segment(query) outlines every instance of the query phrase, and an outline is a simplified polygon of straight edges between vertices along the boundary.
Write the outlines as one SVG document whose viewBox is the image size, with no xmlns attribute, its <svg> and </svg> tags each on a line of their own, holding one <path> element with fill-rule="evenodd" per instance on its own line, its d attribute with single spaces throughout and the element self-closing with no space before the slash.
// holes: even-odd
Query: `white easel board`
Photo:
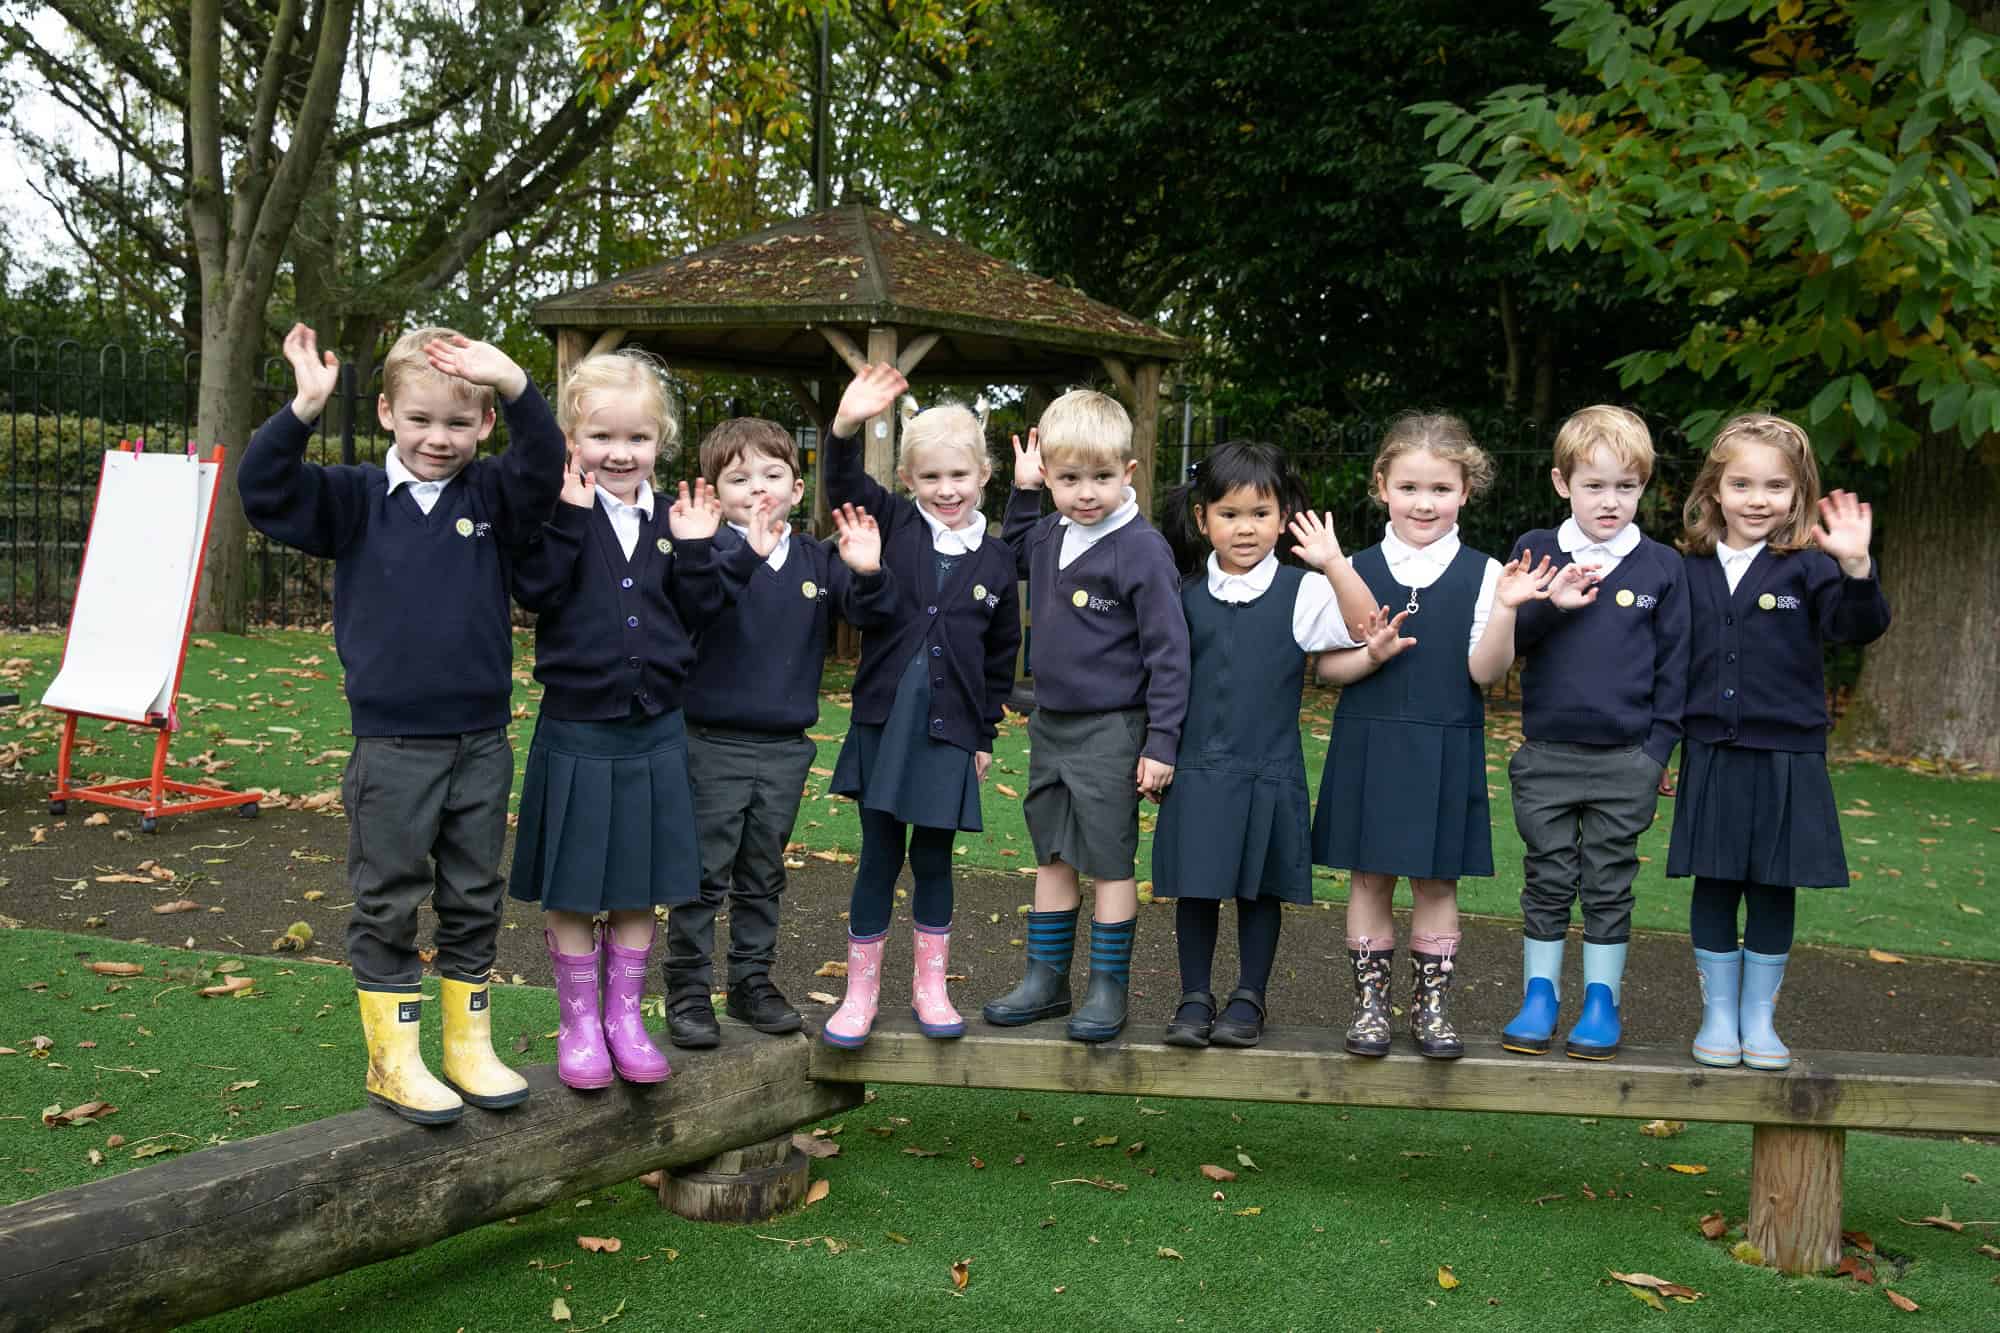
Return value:
<svg viewBox="0 0 2000 1333">
<path fill-rule="evenodd" d="M 63 665 L 41 700 L 46 707 L 140 723 L 170 713 L 219 466 L 184 454 L 107 452 L 73 607 Z"/>
</svg>

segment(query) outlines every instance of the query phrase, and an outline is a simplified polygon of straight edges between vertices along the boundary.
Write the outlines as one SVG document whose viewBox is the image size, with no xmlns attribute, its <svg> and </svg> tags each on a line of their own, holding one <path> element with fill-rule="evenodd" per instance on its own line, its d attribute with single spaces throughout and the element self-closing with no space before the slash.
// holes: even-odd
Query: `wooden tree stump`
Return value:
<svg viewBox="0 0 2000 1333">
<path fill-rule="evenodd" d="M 1768 1264 L 1790 1275 L 1816 1274 L 1836 1266 L 1840 1260 L 1844 1146 L 1845 1130 L 1761 1124 L 1754 1126 L 1747 1238 L 1762 1252 Z"/>
<path fill-rule="evenodd" d="M 687 1220 L 740 1223 L 761 1220 L 800 1204 L 808 1188 L 810 1159 L 794 1147 L 789 1132 L 763 1142 L 727 1151 L 686 1168 L 664 1172 L 659 1189 L 661 1204 Z"/>
</svg>

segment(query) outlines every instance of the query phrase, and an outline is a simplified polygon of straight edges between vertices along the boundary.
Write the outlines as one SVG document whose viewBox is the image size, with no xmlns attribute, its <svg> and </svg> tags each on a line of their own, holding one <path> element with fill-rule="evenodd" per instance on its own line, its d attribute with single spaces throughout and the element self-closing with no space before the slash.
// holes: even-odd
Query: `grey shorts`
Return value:
<svg viewBox="0 0 2000 1333">
<path fill-rule="evenodd" d="M 1106 713 L 1065 713 L 1039 708 L 1029 718 L 1030 766 L 1025 813 L 1038 865 L 1060 860 L 1092 878 L 1114 880 L 1131 878 L 1135 872 L 1138 835 L 1137 766 L 1148 726 L 1143 708 Z"/>
</svg>

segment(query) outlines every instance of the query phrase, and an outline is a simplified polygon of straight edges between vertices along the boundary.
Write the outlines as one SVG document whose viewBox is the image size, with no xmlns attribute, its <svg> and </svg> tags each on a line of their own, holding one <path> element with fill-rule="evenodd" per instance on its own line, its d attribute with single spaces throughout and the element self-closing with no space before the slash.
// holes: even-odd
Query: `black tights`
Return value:
<svg viewBox="0 0 2000 1333">
<path fill-rule="evenodd" d="M 851 897 L 849 931 L 856 937 L 874 936 L 886 930 L 892 913 L 895 884 L 905 861 L 905 846 L 915 885 L 911 910 L 917 925 L 940 930 L 950 926 L 953 913 L 952 846 L 956 830 L 921 826 L 909 827 L 884 812 L 863 808 L 859 811 L 862 828 L 862 847 Z"/>
<path fill-rule="evenodd" d="M 1183 993 L 1212 992 L 1213 957 L 1219 932 L 1219 900 L 1182 898 L 1176 901 L 1176 936 Z M 1240 961 L 1239 985 L 1263 995 L 1267 990 L 1282 922 L 1281 905 L 1276 898 L 1236 899 Z M 1237 1004 L 1230 1018 L 1247 1022 L 1255 1016 L 1247 1005 Z"/>
<path fill-rule="evenodd" d="M 1739 904 L 1746 904 L 1741 947 L 1760 954 L 1783 955 L 1789 952 L 1794 936 L 1796 890 L 1792 887 L 1763 885 L 1745 881 L 1696 877 L 1690 908 L 1690 935 L 1694 947 L 1716 953 L 1734 952 L 1738 947 L 1737 924 Z"/>
</svg>

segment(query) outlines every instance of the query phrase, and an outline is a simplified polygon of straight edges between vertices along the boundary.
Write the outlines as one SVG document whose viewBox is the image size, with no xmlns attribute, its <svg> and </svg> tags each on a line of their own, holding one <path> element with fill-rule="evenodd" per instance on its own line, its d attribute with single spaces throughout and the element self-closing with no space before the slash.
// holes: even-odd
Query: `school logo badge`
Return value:
<svg viewBox="0 0 2000 1333">
<path fill-rule="evenodd" d="M 1758 599 L 1758 605 L 1762 610 L 1769 611 L 1775 609 L 1779 603 L 1776 596 L 1770 593 L 1763 593 Z"/>
<path fill-rule="evenodd" d="M 670 554 L 672 550 L 672 542 L 664 536 L 656 540 L 656 547 L 659 552 L 663 554 Z"/>
<path fill-rule="evenodd" d="M 1637 599 L 1635 593 L 1630 589 L 1620 589 L 1616 595 L 1615 600 L 1620 607 L 1632 607 Z"/>
<path fill-rule="evenodd" d="M 819 589 L 813 580 L 807 579 L 802 582 L 801 589 L 802 596 L 808 600 L 817 600 L 819 593 Z"/>
<path fill-rule="evenodd" d="M 461 537 L 471 537 L 474 533 L 474 524 L 472 520 L 462 516 L 455 523 L 455 530 Z"/>
<path fill-rule="evenodd" d="M 1777 595 L 1775 599 L 1775 609 L 1781 610 L 1794 611 L 1802 609 L 1802 602 L 1796 597 L 1788 595 Z"/>
<path fill-rule="evenodd" d="M 1084 589 L 1078 589 L 1073 594 L 1071 599 L 1072 605 L 1079 609 L 1085 608 L 1090 602 L 1089 594 Z"/>
<path fill-rule="evenodd" d="M 975 601 L 982 601 L 986 600 L 987 592 L 985 585 L 981 584 L 976 584 L 973 590 L 972 596 Z"/>
<path fill-rule="evenodd" d="M 1659 602 L 1655 596 L 1648 594 L 1638 594 L 1635 599 L 1636 606 L 1643 611 L 1655 608 Z"/>
</svg>

